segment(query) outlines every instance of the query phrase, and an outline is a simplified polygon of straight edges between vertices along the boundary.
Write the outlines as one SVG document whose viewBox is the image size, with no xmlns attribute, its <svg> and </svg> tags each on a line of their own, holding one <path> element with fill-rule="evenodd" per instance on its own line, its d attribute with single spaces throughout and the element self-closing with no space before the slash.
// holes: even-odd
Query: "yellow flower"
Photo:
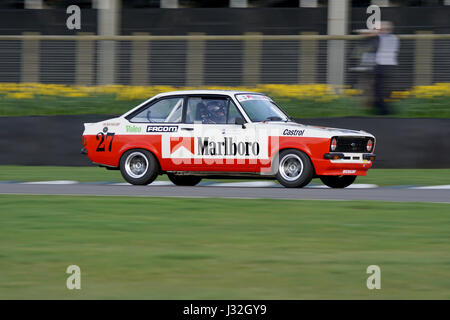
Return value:
<svg viewBox="0 0 450 320">
<path fill-rule="evenodd" d="M 34 95 L 30 93 L 24 92 L 19 92 L 15 93 L 10 93 L 6 95 L 6 98 L 19 99 L 30 99 L 34 97 Z"/>
<path fill-rule="evenodd" d="M 0 95 L 8 98 L 19 99 L 30 99 L 36 96 L 76 98 L 83 97 L 94 97 L 102 95 L 111 95 L 118 100 L 144 100 L 160 93 L 165 92 L 179 90 L 202 89 L 234 90 L 259 92 L 264 93 L 276 99 L 282 99 L 286 101 L 291 99 L 324 102 L 328 102 L 343 97 L 351 97 L 363 94 L 362 90 L 352 88 L 348 85 L 334 86 L 323 84 L 261 84 L 250 87 L 246 86 L 233 87 L 225 86 L 178 87 L 164 85 L 144 86 L 130 86 L 117 84 L 94 86 L 88 86 L 57 84 L 27 83 L 0 83 Z M 450 97 L 450 83 L 434 83 L 436 84 L 425 86 L 417 86 L 405 91 L 393 91 L 390 98 L 396 100 L 408 98 L 432 99 L 438 97 Z"/>
</svg>

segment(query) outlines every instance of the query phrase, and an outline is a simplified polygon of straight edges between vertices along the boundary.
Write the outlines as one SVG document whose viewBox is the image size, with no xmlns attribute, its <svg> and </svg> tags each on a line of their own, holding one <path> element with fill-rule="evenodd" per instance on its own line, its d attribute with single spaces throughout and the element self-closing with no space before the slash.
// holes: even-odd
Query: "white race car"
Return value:
<svg viewBox="0 0 450 320">
<path fill-rule="evenodd" d="M 166 174 L 175 185 L 194 186 L 203 178 L 240 177 L 250 178 L 255 177 L 276 178 L 284 187 L 302 187 L 308 184 L 312 178 L 320 178 L 325 185 L 335 188 L 343 188 L 353 183 L 357 176 L 366 174 L 375 158 L 375 137 L 367 132 L 305 125 L 294 122 L 271 98 L 263 94 L 254 92 L 208 90 L 192 90 L 162 93 L 151 98 L 119 117 L 94 123 L 86 123 L 83 135 L 83 151 L 95 164 L 112 169 L 120 169 L 125 180 L 132 184 L 139 185 L 149 184 L 160 174 Z"/>
</svg>

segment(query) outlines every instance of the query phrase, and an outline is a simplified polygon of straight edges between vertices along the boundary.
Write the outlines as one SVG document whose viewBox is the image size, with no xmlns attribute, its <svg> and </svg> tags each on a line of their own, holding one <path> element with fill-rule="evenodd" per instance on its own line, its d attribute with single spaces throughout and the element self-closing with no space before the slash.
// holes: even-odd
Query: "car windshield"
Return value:
<svg viewBox="0 0 450 320">
<path fill-rule="evenodd" d="M 269 121 L 287 121 L 289 120 L 285 113 L 268 97 L 263 95 L 255 94 L 239 94 L 235 96 L 247 114 L 252 122 Z"/>
</svg>

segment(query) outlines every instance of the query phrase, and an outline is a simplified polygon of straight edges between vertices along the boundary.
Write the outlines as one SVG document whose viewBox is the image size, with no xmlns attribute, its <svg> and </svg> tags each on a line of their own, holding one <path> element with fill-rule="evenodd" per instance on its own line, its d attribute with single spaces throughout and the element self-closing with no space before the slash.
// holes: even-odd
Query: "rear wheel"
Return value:
<svg viewBox="0 0 450 320">
<path fill-rule="evenodd" d="M 286 187 L 293 188 L 300 188 L 305 186 L 310 183 L 313 176 L 314 171 L 313 166 L 308 156 L 303 152 L 299 150 L 295 149 L 287 149 L 281 151 L 275 159 L 274 164 L 278 166 L 274 168 L 276 173 L 276 177 L 280 184 Z"/>
<path fill-rule="evenodd" d="M 154 155 L 147 150 L 139 149 L 133 149 L 125 152 L 122 156 L 120 162 L 120 170 L 124 179 L 131 184 L 136 185 L 146 185 L 154 181 L 158 174 L 159 169 L 159 165 Z"/>
<path fill-rule="evenodd" d="M 169 180 L 173 183 L 178 186 L 194 186 L 198 184 L 202 179 L 202 178 L 197 176 L 181 175 L 176 175 L 171 173 L 167 173 Z"/>
<path fill-rule="evenodd" d="M 347 176 L 320 176 L 320 180 L 326 185 L 332 188 L 344 188 L 352 184 L 355 180 L 357 176 L 345 175 Z"/>
</svg>

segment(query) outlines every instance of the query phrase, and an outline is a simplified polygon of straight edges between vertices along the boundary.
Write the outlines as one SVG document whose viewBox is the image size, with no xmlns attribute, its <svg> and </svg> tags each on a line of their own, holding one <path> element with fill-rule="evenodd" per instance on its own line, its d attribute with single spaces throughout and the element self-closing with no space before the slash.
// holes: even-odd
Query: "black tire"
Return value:
<svg viewBox="0 0 450 320">
<path fill-rule="evenodd" d="M 274 159 L 272 170 L 276 173 L 276 177 L 280 184 L 289 188 L 301 188 L 309 184 L 312 179 L 314 173 L 314 169 L 310 159 L 304 152 L 296 149 L 287 149 L 281 151 Z"/>
<path fill-rule="evenodd" d="M 171 173 L 167 173 L 169 180 L 173 183 L 178 186 L 194 186 L 198 184 L 202 179 L 202 177 L 185 175 L 176 175 Z"/>
<path fill-rule="evenodd" d="M 320 179 L 323 183 L 329 187 L 334 188 L 344 188 L 352 184 L 355 180 L 357 176 L 347 175 L 343 176 L 320 176 Z"/>
<path fill-rule="evenodd" d="M 147 185 L 155 180 L 158 174 L 159 170 L 159 164 L 155 156 L 150 152 L 146 150 L 142 149 L 133 149 L 125 152 L 122 156 L 120 160 L 120 170 L 122 175 L 125 180 L 131 184 L 136 185 Z"/>
</svg>

